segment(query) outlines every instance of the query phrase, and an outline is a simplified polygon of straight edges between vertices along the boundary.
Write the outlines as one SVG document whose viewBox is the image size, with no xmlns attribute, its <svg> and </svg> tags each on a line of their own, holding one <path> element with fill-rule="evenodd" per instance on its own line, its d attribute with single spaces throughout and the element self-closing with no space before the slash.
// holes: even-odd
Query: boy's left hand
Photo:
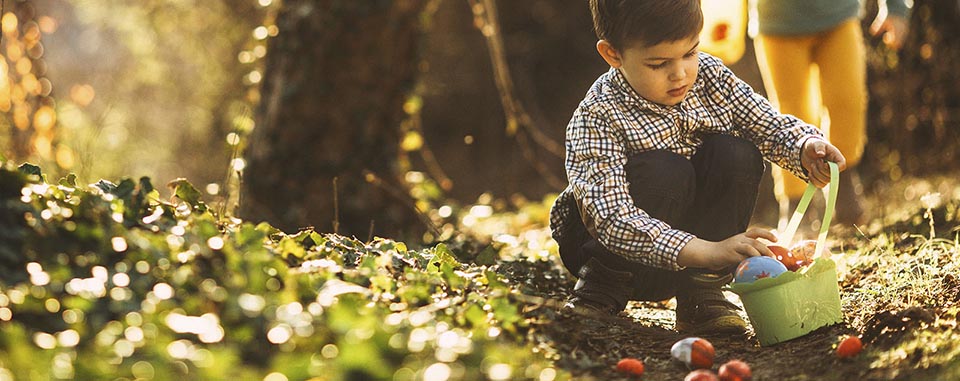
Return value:
<svg viewBox="0 0 960 381">
<path fill-rule="evenodd" d="M 840 151 L 833 145 L 824 139 L 817 137 L 807 139 L 804 143 L 801 154 L 801 164 L 806 171 L 811 182 L 819 188 L 826 186 L 830 180 L 830 170 L 827 161 L 838 163 L 838 170 L 843 171 L 846 167 L 846 160 Z"/>
</svg>

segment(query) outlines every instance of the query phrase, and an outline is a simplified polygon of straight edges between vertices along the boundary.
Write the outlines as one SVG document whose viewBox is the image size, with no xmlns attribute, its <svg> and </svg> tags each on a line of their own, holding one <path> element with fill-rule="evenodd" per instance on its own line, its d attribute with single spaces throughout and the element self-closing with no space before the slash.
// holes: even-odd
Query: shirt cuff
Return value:
<svg viewBox="0 0 960 381">
<path fill-rule="evenodd" d="M 803 167 L 802 162 L 803 147 L 809 139 L 818 139 L 825 140 L 822 136 L 810 134 L 798 140 L 799 144 L 793 148 L 797 151 L 793 155 L 797 160 L 796 162 L 797 170 L 793 172 L 799 176 L 805 182 L 809 181 L 809 175 L 805 167 Z"/>
<path fill-rule="evenodd" d="M 695 235 L 687 232 L 675 229 L 669 229 L 664 231 L 657 238 L 654 243 L 654 248 L 655 252 L 662 253 L 662 259 L 667 261 L 661 265 L 666 269 L 673 271 L 680 271 L 686 267 L 679 266 L 677 262 L 678 257 L 681 250 L 688 242 L 695 238 Z"/>
</svg>

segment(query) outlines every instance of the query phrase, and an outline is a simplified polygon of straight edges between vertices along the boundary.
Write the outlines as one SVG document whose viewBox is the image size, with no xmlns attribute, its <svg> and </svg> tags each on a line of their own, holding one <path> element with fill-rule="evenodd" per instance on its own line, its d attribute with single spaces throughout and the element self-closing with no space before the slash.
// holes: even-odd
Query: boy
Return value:
<svg viewBox="0 0 960 381">
<path fill-rule="evenodd" d="M 699 0 L 590 0 L 599 53 L 612 68 L 598 78 L 574 113 L 566 131 L 566 168 L 569 184 L 551 209 L 551 229 L 565 267 L 580 278 L 567 305 L 576 312 L 619 313 L 629 300 L 661 300 L 677 296 L 676 329 L 682 332 L 743 332 L 746 326 L 735 306 L 726 300 L 719 288 L 732 279 L 731 272 L 746 257 L 772 254 L 758 238 L 777 241 L 773 233 L 757 228 L 746 230 L 755 204 L 765 158 L 821 187 L 830 181 L 827 161 L 837 162 L 841 169 L 845 167 L 843 155 L 812 126 L 794 117 L 780 114 L 714 57 L 696 51 L 703 20 Z"/>
</svg>

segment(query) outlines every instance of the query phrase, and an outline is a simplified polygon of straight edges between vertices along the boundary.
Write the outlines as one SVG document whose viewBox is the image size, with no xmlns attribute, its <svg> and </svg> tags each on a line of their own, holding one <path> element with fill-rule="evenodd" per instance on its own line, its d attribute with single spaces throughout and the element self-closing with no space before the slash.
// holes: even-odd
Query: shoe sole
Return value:
<svg viewBox="0 0 960 381">
<path fill-rule="evenodd" d="M 741 334 L 746 333 L 746 322 L 741 318 L 737 316 L 725 316 L 715 318 L 711 320 L 700 324 L 696 324 L 684 322 L 676 322 L 676 330 L 680 333 L 688 334 L 711 333 L 718 333 Z"/>
</svg>

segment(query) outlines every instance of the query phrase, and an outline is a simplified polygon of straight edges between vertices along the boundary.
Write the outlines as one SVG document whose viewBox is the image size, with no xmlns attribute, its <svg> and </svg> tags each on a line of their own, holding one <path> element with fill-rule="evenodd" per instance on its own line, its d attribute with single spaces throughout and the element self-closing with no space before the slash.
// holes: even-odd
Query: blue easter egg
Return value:
<svg viewBox="0 0 960 381">
<path fill-rule="evenodd" d="M 741 262 L 738 266 L 735 273 L 735 282 L 740 283 L 751 283 L 762 278 L 773 278 L 787 271 L 787 268 L 779 261 L 773 258 L 765 256 L 759 256 L 757 257 L 751 257 Z"/>
</svg>

